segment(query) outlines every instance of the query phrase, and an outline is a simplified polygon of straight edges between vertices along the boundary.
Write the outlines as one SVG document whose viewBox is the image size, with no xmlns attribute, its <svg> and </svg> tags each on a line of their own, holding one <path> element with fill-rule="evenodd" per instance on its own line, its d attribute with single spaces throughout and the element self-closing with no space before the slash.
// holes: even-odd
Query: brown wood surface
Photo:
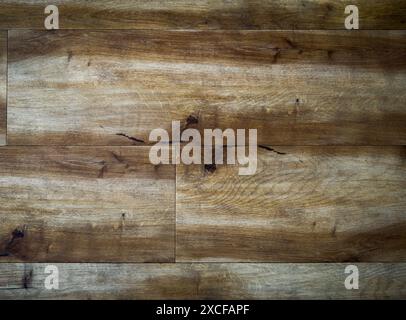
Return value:
<svg viewBox="0 0 406 320">
<path fill-rule="evenodd" d="M 45 6 L 52 3 L 44 0 L 2 0 L 0 10 L 0 299 L 406 299 L 406 1 L 390 0 L 121 0 L 54 0 L 60 11 L 60 30 L 44 31 Z M 171 131 L 172 120 L 180 120 L 182 128 L 258 129 L 258 169 L 254 176 L 238 176 L 238 165 L 151 165 L 149 158 L 149 133 L 158 127 Z M 344 31 L 345 5 L 359 6 L 361 30 Z M 60 290 L 45 290 L 45 262 L 59 267 Z M 359 267 L 360 290 L 345 290 L 345 268 L 350 263 Z"/>
<path fill-rule="evenodd" d="M 168 0 L 164 1 L 156 0 L 127 0 L 119 1 L 109 0 L 95 1 L 73 0 L 55 0 L 51 2 L 43 0 L 2 0 L 0 8 L 0 28 L 6 29 L 25 28 L 34 29 L 43 29 L 45 16 L 44 9 L 50 3 L 58 6 L 60 14 L 60 29 L 67 29 L 228 29 L 251 30 L 280 29 L 344 29 L 344 21 L 347 16 L 344 12 L 346 5 L 357 5 L 360 13 L 360 29 L 406 29 L 406 2 L 402 0 L 300 0 L 235 0 L 231 1 L 223 0 Z"/>
<path fill-rule="evenodd" d="M 167 262 L 174 261 L 174 208 L 174 177 L 175 171 L 173 166 L 155 166 L 150 164 L 148 156 L 149 148 L 113 147 L 29 147 L 22 148 L 3 147 L 0 152 L 0 262 L 17 262 L 21 261 L 36 262 L 106 262 L 110 261 L 123 262 Z"/>
<path fill-rule="evenodd" d="M 259 149 L 257 173 L 251 176 L 238 176 L 238 166 L 219 165 L 213 170 L 205 170 L 205 166 L 192 166 L 180 165 L 177 169 L 177 261 L 190 262 L 230 261 L 235 262 L 363 262 L 406 261 L 406 147 L 325 147 L 277 147 L 274 151 Z"/>
<path fill-rule="evenodd" d="M 155 128 L 170 129 L 171 120 L 180 120 L 185 128 L 189 115 L 197 119 L 199 128 L 257 128 L 259 144 L 274 145 L 397 145 L 406 143 L 406 31 L 363 31 L 350 33 L 343 31 L 238 31 L 224 32 L 208 31 L 196 32 L 174 31 L 63 31 L 55 32 L 33 31 L 9 31 L 9 50 L 8 141 L 10 145 L 129 145 L 147 143 L 150 131 Z"/>
<path fill-rule="evenodd" d="M 247 264 L 225 263 L 203 264 L 56 264 L 59 270 L 59 290 L 46 290 L 44 286 L 46 264 L 4 264 L 0 265 L 0 299 L 171 299 L 402 299 L 406 299 L 406 263 L 388 264 L 356 264 L 359 269 L 360 279 L 359 290 L 347 290 L 344 286 L 344 280 L 348 275 L 343 272 L 348 264 Z"/>
<path fill-rule="evenodd" d="M 6 125 L 6 118 L 7 118 L 6 114 L 7 92 L 6 93 L 7 87 L 7 32 L 0 31 L 0 146 L 5 145 L 6 141 L 6 134 L 7 130 Z"/>
</svg>

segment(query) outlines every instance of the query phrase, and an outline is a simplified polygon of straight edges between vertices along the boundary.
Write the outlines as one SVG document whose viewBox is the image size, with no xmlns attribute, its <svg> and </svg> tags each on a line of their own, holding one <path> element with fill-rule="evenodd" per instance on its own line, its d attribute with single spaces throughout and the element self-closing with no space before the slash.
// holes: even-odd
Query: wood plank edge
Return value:
<svg viewBox="0 0 406 320">
<path fill-rule="evenodd" d="M 0 263 L 0 299 L 148 299 L 288 299 L 406 299 L 406 263 L 359 263 L 355 264 L 359 270 L 359 289 L 348 290 L 344 284 L 348 275 L 345 271 L 349 264 L 339 263 L 232 263 L 155 263 L 117 264 L 113 263 L 85 264 L 76 263 L 70 264 L 54 264 L 59 270 L 59 290 L 47 290 L 44 285 L 47 275 L 44 271 L 47 264 L 21 264 Z"/>
</svg>

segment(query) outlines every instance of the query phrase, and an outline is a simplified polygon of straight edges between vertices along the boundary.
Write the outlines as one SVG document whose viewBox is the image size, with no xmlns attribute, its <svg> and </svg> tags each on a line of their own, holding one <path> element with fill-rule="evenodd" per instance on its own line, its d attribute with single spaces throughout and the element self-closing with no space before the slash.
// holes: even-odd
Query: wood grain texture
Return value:
<svg viewBox="0 0 406 320">
<path fill-rule="evenodd" d="M 210 172 L 198 165 L 190 166 L 180 165 L 177 170 L 177 261 L 192 262 L 230 262 L 357 262 L 397 262 L 406 261 L 406 147 L 326 147 L 276 147 L 277 152 L 259 149 L 257 173 L 252 176 L 238 176 L 237 166 L 219 166 Z"/>
<path fill-rule="evenodd" d="M 5 145 L 6 143 L 6 134 L 7 130 L 6 125 L 7 127 L 6 120 L 7 116 L 6 115 L 7 93 L 7 36 L 7 32 L 0 31 L 0 146 Z"/>
<path fill-rule="evenodd" d="M 171 0 L 167 1 L 153 0 L 124 0 L 119 2 L 112 0 L 95 1 L 73 0 L 53 0 L 52 4 L 57 5 L 60 12 L 60 28 L 65 29 L 228 29 L 251 30 L 278 29 L 344 29 L 345 7 L 349 4 L 358 5 L 360 12 L 360 29 L 406 29 L 406 1 L 392 0 L 330 0 L 326 1 L 316 0 L 235 0 L 231 1 L 223 0 Z M 25 28 L 30 29 L 34 28 L 43 29 L 45 16 L 44 9 L 50 1 L 40 0 L 2 0 L 0 10 L 0 28 L 6 29 Z"/>
<path fill-rule="evenodd" d="M 172 31 L 71 31 L 49 32 L 21 31 L 9 31 L 9 74 L 8 141 L 10 145 L 128 145 L 148 142 L 149 132 L 156 127 L 170 130 L 171 120 L 180 120 L 186 128 L 188 116 L 192 115 L 197 118 L 199 128 L 257 128 L 259 144 L 274 145 L 397 145 L 406 143 L 406 31 L 363 31 L 350 33 L 341 31 L 229 31 L 202 31 L 198 32 Z"/>
<path fill-rule="evenodd" d="M 346 290 L 343 282 L 348 275 L 344 273 L 346 264 L 237 264 L 233 263 L 217 264 L 56 264 L 59 270 L 59 290 L 47 290 L 43 287 L 46 274 L 44 274 L 45 264 L 4 264 L 0 265 L 0 299 L 199 299 L 406 299 L 406 263 L 390 264 L 358 264 L 360 279 L 359 290 Z"/>
<path fill-rule="evenodd" d="M 150 164 L 148 156 L 149 148 L 115 147 L 48 147 L 2 147 L 0 153 L 0 262 L 49 262 L 166 262 L 174 260 L 174 178 L 174 167 L 169 165 L 165 166 L 154 166 Z"/>
</svg>

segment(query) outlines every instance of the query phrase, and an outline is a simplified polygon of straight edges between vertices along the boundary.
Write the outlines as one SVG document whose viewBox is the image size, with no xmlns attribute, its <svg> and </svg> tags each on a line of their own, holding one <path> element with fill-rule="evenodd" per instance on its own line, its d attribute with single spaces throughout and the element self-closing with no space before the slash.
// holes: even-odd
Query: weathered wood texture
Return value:
<svg viewBox="0 0 406 320">
<path fill-rule="evenodd" d="M 22 148 L 2 147 L 0 153 L 0 262 L 18 262 L 22 261 L 35 262 L 163 262 L 174 261 L 174 213 L 175 171 L 173 166 L 154 166 L 150 164 L 146 147 L 133 148 L 129 147 L 26 147 Z"/>
<path fill-rule="evenodd" d="M 0 146 L 5 145 L 6 141 L 6 134 L 7 130 L 6 125 L 6 120 L 7 116 L 6 115 L 7 93 L 7 38 L 7 32 L 0 31 Z"/>
<path fill-rule="evenodd" d="M 199 264 L 57 264 L 59 271 L 59 290 L 45 290 L 44 285 L 45 275 L 44 271 L 46 264 L 0 264 L 0 299 L 165 299 L 333 299 L 406 299 L 406 263 L 391 264 L 357 264 L 360 276 L 359 290 L 346 290 L 343 283 L 348 274 L 344 273 L 346 264 L 236 264 L 232 263 L 220 264 Z"/>
<path fill-rule="evenodd" d="M 58 6 L 60 13 L 60 28 L 65 29 L 216 29 L 262 30 L 267 29 L 344 29 L 344 21 L 347 15 L 343 12 L 348 4 L 356 4 L 360 11 L 360 29 L 406 29 L 406 3 L 402 0 L 330 0 L 326 1 L 316 0 L 235 0 L 231 1 L 223 0 L 171 0 L 167 1 L 153 0 L 126 0 L 117 2 L 113 0 L 94 1 L 74 0 L 54 0 L 50 3 Z M 51 2 L 43 0 L 2 0 L 0 8 L 0 28 L 6 29 L 25 28 L 44 28 L 44 8 Z"/>
<path fill-rule="evenodd" d="M 258 156 L 258 169 L 254 176 L 238 176 L 237 166 L 219 166 L 211 172 L 198 165 L 190 166 L 180 165 L 177 170 L 177 261 L 192 262 L 196 261 L 271 262 L 397 262 L 406 261 L 406 147 L 326 147 L 276 147 L 278 152 L 260 149 Z"/>
<path fill-rule="evenodd" d="M 406 298 L 406 232 L 406 146 L 406 79 L 406 1 L 388 0 L 212 0 L 134 0 L 112 1 L 56 0 L 51 3 L 60 6 L 60 29 L 86 29 L 52 31 L 15 29 L 44 29 L 46 0 L 3 0 L 0 4 L 0 90 L 0 144 L 11 144 L 0 149 L 0 299 L 311 299 L 334 298 L 343 299 Z M 153 166 L 148 157 L 149 132 L 157 127 L 169 130 L 172 120 L 180 120 L 183 128 L 258 128 L 259 159 L 256 176 L 238 176 L 238 166 Z M 59 263 L 60 290 L 44 290 L 45 265 L 31 262 Z M 336 262 L 356 263 L 360 269 L 360 290 L 345 290 L 345 265 Z M 345 7 L 348 3 L 359 6 L 361 31 L 344 31 Z"/>
<path fill-rule="evenodd" d="M 396 145 L 406 143 L 406 31 L 363 31 L 350 33 L 342 31 L 234 31 L 226 32 L 206 31 L 194 32 L 172 31 L 67 31 L 52 32 L 21 31 L 9 31 L 9 66 L 8 143 L 14 145 L 43 144 L 74 145 L 112 145 L 141 144 L 123 135 L 147 142 L 149 133 L 154 128 L 170 129 L 171 120 L 180 120 L 186 126 L 186 120 L 191 114 L 198 119 L 200 128 L 258 128 L 259 143 L 275 145 L 313 145 L 317 144 Z"/>
</svg>

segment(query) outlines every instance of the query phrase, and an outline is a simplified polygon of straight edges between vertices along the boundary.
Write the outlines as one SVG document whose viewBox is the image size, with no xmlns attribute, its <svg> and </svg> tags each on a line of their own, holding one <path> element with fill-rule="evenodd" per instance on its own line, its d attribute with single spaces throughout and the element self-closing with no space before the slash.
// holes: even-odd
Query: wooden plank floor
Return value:
<svg viewBox="0 0 406 320">
<path fill-rule="evenodd" d="M 175 0 L 98 1 L 54 0 L 60 11 L 60 30 L 44 31 L 45 1 L 1 1 L 0 7 L 0 299 L 406 299 L 406 1 L 270 0 L 205 1 Z M 181 129 L 258 129 L 258 161 L 255 175 L 239 177 L 237 165 L 152 165 L 149 159 L 151 129 L 162 128 L 170 131 L 173 120 L 181 121 Z M 360 6 L 360 30 L 344 30 L 345 7 L 348 3 Z M 61 291 L 44 289 L 45 268 L 49 263 L 59 268 Z M 345 289 L 345 267 L 351 264 L 359 267 L 360 290 Z"/>
<path fill-rule="evenodd" d="M 53 0 L 52 4 L 57 6 L 64 16 L 60 20 L 60 28 L 65 29 L 218 29 L 227 30 L 304 29 L 344 29 L 343 21 L 346 16 L 344 12 L 346 5 L 358 5 L 360 9 L 361 29 L 406 29 L 406 3 L 402 0 L 302 0 L 236 0 L 232 1 L 222 0 L 168 0 L 164 1 L 156 0 L 119 0 L 88 1 L 80 0 Z M 17 28 L 42 29 L 44 24 L 44 8 L 51 3 L 45 0 L 3 0 L 1 4 L 0 17 L 0 29 L 13 29 Z"/>
<path fill-rule="evenodd" d="M 246 261 L 283 262 L 406 261 L 406 147 L 278 147 L 277 152 L 261 149 L 258 155 L 258 165 L 256 174 L 252 176 L 238 176 L 238 166 L 217 165 L 216 170 L 209 172 L 202 166 L 179 165 L 177 172 L 177 261 Z"/>
<path fill-rule="evenodd" d="M 206 264 L 200 263 L 188 264 L 184 263 L 170 264 L 55 264 L 60 271 L 60 286 L 64 290 L 46 290 L 43 285 L 46 275 L 44 271 L 46 264 L 8 264 L 0 263 L 0 298 L 5 299 L 155 299 L 234 299 L 388 299 L 406 299 L 406 263 L 367 264 L 358 263 L 359 271 L 363 276 L 360 285 L 363 290 L 345 290 L 343 284 L 346 276 L 343 271 L 347 264 L 294 264 L 280 263 L 274 264 L 262 263 L 254 264 L 222 263 Z"/>
<path fill-rule="evenodd" d="M 130 136 L 142 141 L 148 141 L 149 132 L 155 128 L 163 128 L 169 131 L 173 120 L 180 120 L 185 126 L 190 115 L 198 120 L 200 128 L 258 128 L 258 143 L 268 145 L 306 145 L 335 144 L 358 145 L 397 145 L 406 143 L 406 31 L 365 31 L 350 33 L 343 31 L 313 31 L 297 32 L 282 31 L 240 32 L 122 31 L 118 38 L 115 31 L 75 31 L 50 32 L 43 31 L 9 31 L 9 44 L 8 144 L 13 145 L 42 145 L 47 144 L 70 145 L 130 145 L 135 143 L 121 134 Z"/>
<path fill-rule="evenodd" d="M 173 166 L 155 166 L 150 163 L 148 156 L 149 150 L 145 147 L 136 148 L 120 147 L 27 147 L 23 148 L 5 147 L 0 150 L 0 218 L 2 222 L 0 226 L 0 253 L 2 261 L 26 261 L 39 262 L 43 261 L 84 262 L 174 262 L 174 198 L 175 192 L 174 177 L 175 171 Z"/>
</svg>

